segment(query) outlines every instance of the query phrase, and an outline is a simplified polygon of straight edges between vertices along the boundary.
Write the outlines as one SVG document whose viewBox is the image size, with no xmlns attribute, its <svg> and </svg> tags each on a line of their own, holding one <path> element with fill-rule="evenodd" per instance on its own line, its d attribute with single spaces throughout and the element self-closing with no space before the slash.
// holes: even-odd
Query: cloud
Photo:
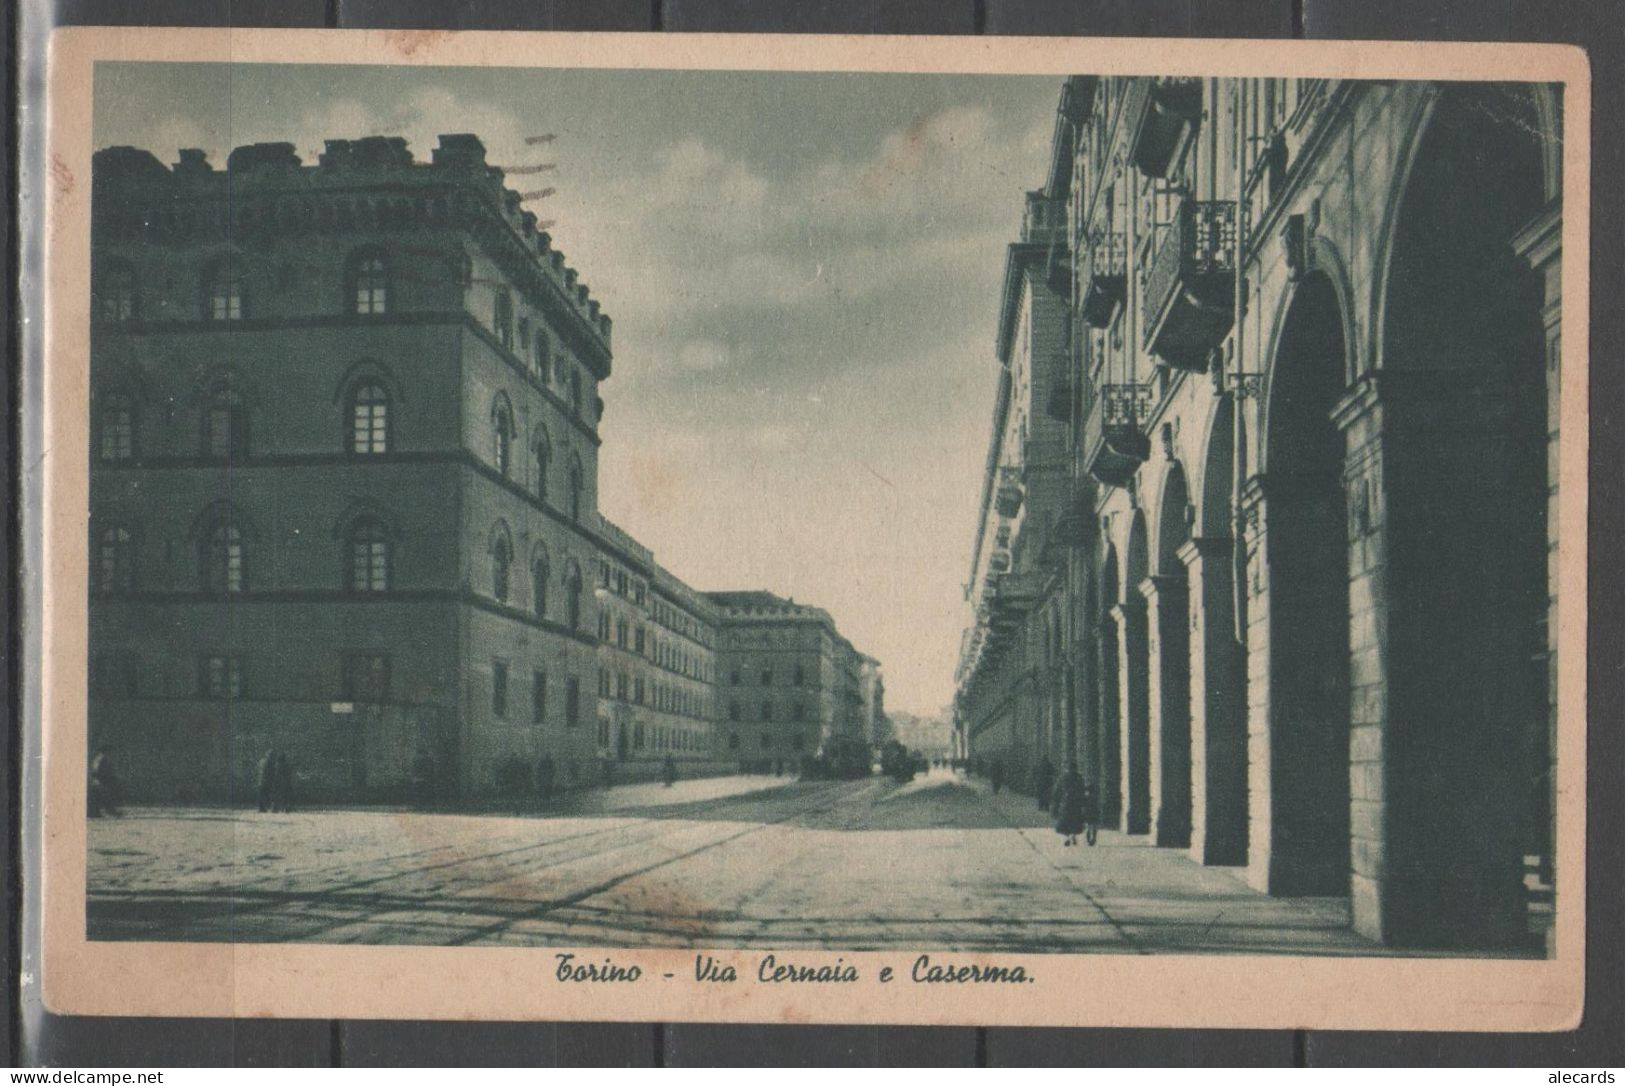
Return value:
<svg viewBox="0 0 1625 1086">
<path fill-rule="evenodd" d="M 685 343 L 676 354 L 676 363 L 679 368 L 687 372 L 705 373 L 726 367 L 729 360 L 728 349 L 722 344 L 713 340 L 698 340 Z"/>
</svg>

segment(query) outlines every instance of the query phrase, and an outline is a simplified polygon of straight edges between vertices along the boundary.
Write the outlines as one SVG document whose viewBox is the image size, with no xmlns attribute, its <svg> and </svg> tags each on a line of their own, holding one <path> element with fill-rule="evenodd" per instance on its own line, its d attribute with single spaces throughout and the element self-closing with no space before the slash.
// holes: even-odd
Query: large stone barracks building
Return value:
<svg viewBox="0 0 1625 1086">
<path fill-rule="evenodd" d="M 1392 944 L 1491 948 L 1521 945 L 1551 874 L 1557 603 L 1560 107 L 1551 87 L 1393 82 L 1073 77 L 1060 95 L 1048 179 L 1028 197 L 1022 237 L 1010 247 L 997 349 L 997 392 L 955 707 L 961 750 L 1026 789 L 1044 766 L 1077 765 L 1097 790 L 1106 823 L 1207 864 L 1239 866 L 1253 885 L 1274 894 L 1346 896 L 1357 930 Z"/>
<path fill-rule="evenodd" d="M 268 749 L 289 755 L 311 799 L 431 798 L 581 785 L 657 772 L 668 756 L 709 772 L 737 762 L 716 736 L 714 607 L 598 514 L 599 385 L 611 375 L 611 321 L 472 135 L 441 136 L 429 162 L 416 161 L 402 139 L 331 140 L 315 165 L 302 162 L 288 143 L 238 147 L 221 170 L 192 150 L 169 168 L 145 151 L 115 146 L 96 154 L 92 235 L 90 749 L 109 752 L 133 796 L 183 801 L 243 796 Z"/>
</svg>

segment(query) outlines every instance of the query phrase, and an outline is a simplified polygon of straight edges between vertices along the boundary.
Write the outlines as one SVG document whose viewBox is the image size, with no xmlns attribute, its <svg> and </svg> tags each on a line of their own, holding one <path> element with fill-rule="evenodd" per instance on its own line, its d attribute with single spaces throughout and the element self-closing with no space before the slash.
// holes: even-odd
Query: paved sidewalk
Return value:
<svg viewBox="0 0 1625 1086">
<path fill-rule="evenodd" d="M 1104 912 L 1139 952 L 1167 951 L 1385 955 L 1391 952 L 1352 931 L 1347 897 L 1270 897 L 1246 884 L 1244 867 L 1205 867 L 1191 860 L 1184 850 L 1156 848 L 1148 835 L 1130 835 L 1102 828 L 1095 846 L 1065 847 L 1050 815 L 1038 808 L 1036 798 L 1004 789 L 995 797 L 986 778 L 961 778 L 1018 831 L 1024 842 Z"/>
</svg>

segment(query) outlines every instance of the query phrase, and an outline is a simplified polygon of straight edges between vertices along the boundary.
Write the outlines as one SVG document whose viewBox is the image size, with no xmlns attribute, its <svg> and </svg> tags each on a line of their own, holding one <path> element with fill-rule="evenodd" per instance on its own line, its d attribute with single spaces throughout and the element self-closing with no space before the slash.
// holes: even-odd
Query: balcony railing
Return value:
<svg viewBox="0 0 1625 1086">
<path fill-rule="evenodd" d="M 1126 288 L 1126 249 L 1121 235 L 1105 235 L 1090 245 L 1087 274 L 1082 295 L 1082 314 L 1086 322 L 1093 327 L 1103 329 L 1109 326 L 1117 308 L 1124 300 Z"/>
<path fill-rule="evenodd" d="M 1143 294 L 1144 346 L 1173 367 L 1199 371 L 1207 369 L 1207 353 L 1221 342 L 1233 319 L 1235 225 L 1235 204 L 1229 201 L 1202 201 L 1183 199 L 1156 252 L 1146 276 Z"/>
<path fill-rule="evenodd" d="M 1154 390 L 1151 385 L 1128 384 L 1102 384 L 1099 389 L 1100 394 L 1087 420 L 1084 443 L 1087 470 L 1091 476 L 1108 486 L 1126 486 L 1133 473 L 1149 458 L 1150 444 L 1143 426 L 1152 408 Z"/>
<path fill-rule="evenodd" d="M 1016 516 L 1020 510 L 1024 496 L 1024 489 L 1021 483 L 1019 474 L 1014 468 L 1001 468 L 997 487 L 995 493 L 995 509 L 1001 517 L 1010 518 Z"/>
<path fill-rule="evenodd" d="M 994 626 L 1001 626 L 1015 623 L 1040 602 L 1047 575 L 1039 570 L 1007 574 L 1000 578 L 998 592 L 995 598 L 993 612 Z"/>
<path fill-rule="evenodd" d="M 1200 119 L 1202 110 L 1202 83 L 1200 79 L 1189 77 L 1161 77 L 1154 79 L 1136 80 L 1125 101 L 1130 160 L 1145 176 L 1157 178 L 1165 177 L 1186 125 L 1193 124 Z"/>
</svg>

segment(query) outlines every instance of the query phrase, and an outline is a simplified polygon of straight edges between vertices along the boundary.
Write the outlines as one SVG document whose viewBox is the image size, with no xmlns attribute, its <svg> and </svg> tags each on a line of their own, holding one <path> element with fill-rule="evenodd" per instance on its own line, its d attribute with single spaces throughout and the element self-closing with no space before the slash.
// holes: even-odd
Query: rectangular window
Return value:
<svg viewBox="0 0 1625 1086">
<path fill-rule="evenodd" d="M 644 654 L 646 645 L 646 636 L 645 629 L 641 624 L 635 629 L 634 642 L 634 647 L 637 654 Z"/>
<path fill-rule="evenodd" d="M 216 321 L 241 319 L 243 315 L 241 284 L 235 277 L 226 276 L 217 280 L 211 295 L 211 318 Z"/>
<path fill-rule="evenodd" d="M 103 424 L 101 434 L 101 459 L 110 461 L 131 459 L 133 453 L 133 438 L 134 430 L 133 411 L 130 407 L 120 404 L 105 409 L 102 416 Z"/>
<path fill-rule="evenodd" d="M 341 694 L 343 700 L 348 701 L 375 704 L 387 702 L 389 696 L 390 658 L 386 653 L 346 653 L 343 659 Z"/>
<path fill-rule="evenodd" d="M 352 588 L 358 591 L 385 591 L 388 587 L 388 542 L 380 539 L 357 539 L 352 542 Z"/>
<path fill-rule="evenodd" d="M 494 661 L 492 672 L 492 711 L 494 716 L 499 719 L 505 718 L 507 710 L 507 693 L 508 665 L 501 661 Z"/>
<path fill-rule="evenodd" d="M 241 657 L 221 655 L 207 655 L 200 658 L 199 667 L 199 696 L 217 700 L 235 700 L 242 696 Z"/>
<path fill-rule="evenodd" d="M 579 724 L 579 682 L 576 677 L 571 676 L 566 679 L 565 717 L 567 726 L 573 728 Z"/>
<path fill-rule="evenodd" d="M 546 717 L 546 698 L 547 686 L 545 673 L 540 670 L 534 670 L 532 678 L 532 721 L 536 724 L 544 724 Z"/>
<path fill-rule="evenodd" d="M 353 405 L 352 424 L 352 451 L 358 454 L 381 454 L 387 452 L 388 406 L 385 401 L 365 402 L 359 400 Z"/>
</svg>

